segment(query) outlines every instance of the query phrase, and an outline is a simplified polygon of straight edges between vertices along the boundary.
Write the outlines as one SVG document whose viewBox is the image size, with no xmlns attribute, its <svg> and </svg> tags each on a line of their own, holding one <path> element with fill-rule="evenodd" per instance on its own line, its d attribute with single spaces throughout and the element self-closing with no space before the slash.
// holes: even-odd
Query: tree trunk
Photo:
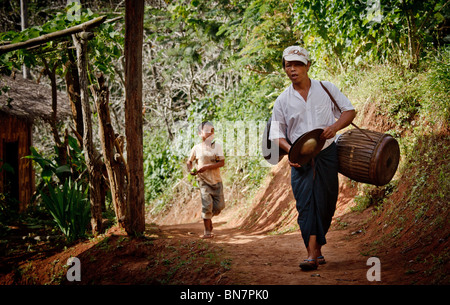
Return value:
<svg viewBox="0 0 450 305">
<path fill-rule="evenodd" d="M 92 86 L 91 89 L 93 95 L 95 99 L 98 114 L 100 138 L 110 187 L 114 209 L 119 226 L 125 228 L 127 211 L 126 210 L 126 206 L 127 176 L 126 163 L 123 156 L 123 147 L 120 142 L 120 138 L 115 133 L 112 126 L 108 104 L 109 104 L 109 92 L 102 74 L 98 79 L 99 87 Z"/>
<path fill-rule="evenodd" d="M 83 143 L 84 153 L 89 176 L 89 190 L 91 209 L 91 221 L 92 231 L 95 236 L 102 231 L 102 212 L 101 208 L 102 204 L 101 185 L 102 173 L 99 158 L 94 146 L 92 134 L 91 110 L 89 102 L 87 67 L 87 47 L 88 39 L 92 37 L 91 33 L 82 32 L 82 33 L 72 35 L 73 41 L 77 51 L 77 64 L 79 75 L 81 101 L 83 114 L 83 130 L 84 128 Z"/>
<path fill-rule="evenodd" d="M 143 163 L 143 151 L 142 86 L 142 60 L 143 28 L 144 0 L 126 0 L 125 19 L 125 88 L 126 93 L 125 108 L 126 137 L 127 141 L 128 185 L 127 201 L 129 214 L 125 228 L 128 234 L 133 235 L 144 233 L 145 227 L 145 209 L 144 186 Z"/>
</svg>

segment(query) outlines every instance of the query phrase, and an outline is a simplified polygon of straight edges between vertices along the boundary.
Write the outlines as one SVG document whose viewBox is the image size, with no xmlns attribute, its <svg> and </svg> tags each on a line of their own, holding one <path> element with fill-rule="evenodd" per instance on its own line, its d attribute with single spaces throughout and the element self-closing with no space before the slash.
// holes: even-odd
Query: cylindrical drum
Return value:
<svg viewBox="0 0 450 305">
<path fill-rule="evenodd" d="M 361 130 L 357 129 L 352 129 L 340 135 L 336 142 L 337 146 L 337 151 L 339 163 L 339 172 L 344 175 L 358 182 L 368 183 L 379 186 L 384 185 L 391 181 L 397 169 L 400 157 L 400 151 L 398 143 L 392 136 L 385 134 L 365 129 Z"/>
</svg>

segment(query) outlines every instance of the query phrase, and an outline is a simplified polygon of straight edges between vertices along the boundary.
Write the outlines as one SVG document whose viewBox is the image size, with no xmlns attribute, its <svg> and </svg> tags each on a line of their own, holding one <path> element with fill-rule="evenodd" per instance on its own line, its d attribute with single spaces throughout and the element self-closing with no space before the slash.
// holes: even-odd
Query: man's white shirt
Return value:
<svg viewBox="0 0 450 305">
<path fill-rule="evenodd" d="M 270 140 L 281 138 L 286 138 L 292 143 L 306 132 L 319 128 L 323 129 L 335 123 L 342 113 L 336 107 L 325 90 L 321 86 L 319 81 L 311 79 L 311 85 L 306 102 L 299 92 L 294 89 L 292 84 L 282 92 L 276 100 L 273 109 L 272 120 L 269 137 Z M 322 82 L 332 95 L 342 111 L 342 112 L 355 109 L 347 97 L 333 84 L 326 81 Z M 334 141 L 335 137 L 326 140 L 323 150 L 327 147 Z"/>
</svg>

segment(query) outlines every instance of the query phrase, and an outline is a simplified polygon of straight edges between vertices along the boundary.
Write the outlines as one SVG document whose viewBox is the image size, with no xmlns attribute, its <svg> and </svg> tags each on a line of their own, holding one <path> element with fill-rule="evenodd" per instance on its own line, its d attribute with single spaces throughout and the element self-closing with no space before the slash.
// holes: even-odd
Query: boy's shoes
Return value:
<svg viewBox="0 0 450 305">
<path fill-rule="evenodd" d="M 203 239 L 207 239 L 214 238 L 214 234 L 212 233 L 208 234 L 204 234 L 201 238 Z"/>
</svg>

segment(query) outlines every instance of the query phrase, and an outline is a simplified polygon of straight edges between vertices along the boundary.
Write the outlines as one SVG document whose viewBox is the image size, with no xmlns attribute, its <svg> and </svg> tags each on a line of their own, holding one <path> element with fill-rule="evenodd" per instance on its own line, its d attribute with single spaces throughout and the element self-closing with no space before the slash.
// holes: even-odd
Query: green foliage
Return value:
<svg viewBox="0 0 450 305">
<path fill-rule="evenodd" d="M 8 172 L 14 174 L 14 169 L 9 163 L 5 162 L 1 159 L 0 158 L 0 162 L 3 164 L 0 167 L 0 172 L 1 174 L 4 170 L 4 172 Z"/>
<path fill-rule="evenodd" d="M 449 17 L 448 2 L 444 0 L 436 1 L 407 0 L 403 1 L 392 0 L 370 1 L 339 1 L 315 0 L 313 1 L 296 1 L 294 8 L 298 29 L 303 32 L 303 40 L 320 67 L 335 72 L 342 72 L 348 67 L 364 63 L 383 62 L 394 62 L 409 66 L 416 67 L 424 51 L 433 47 L 433 43 L 440 41 L 444 38 L 437 28 Z"/>
<path fill-rule="evenodd" d="M 83 191 L 83 185 L 73 182 L 68 178 L 63 185 L 54 187 L 51 183 L 47 182 L 45 190 L 39 190 L 44 203 L 59 228 L 66 237 L 69 242 L 85 236 L 87 227 L 90 220 L 90 206 L 87 194 L 87 189 Z"/>
<path fill-rule="evenodd" d="M 75 138 L 68 136 L 67 161 L 61 160 L 58 147 L 54 146 L 55 154 L 53 157 L 45 157 L 38 153 L 35 147 L 31 147 L 31 155 L 26 157 L 32 160 L 40 167 L 41 171 L 40 176 L 42 180 L 37 187 L 47 212 L 52 216 L 54 221 L 65 236 L 69 242 L 84 237 L 90 218 L 90 205 L 87 194 L 88 190 L 88 180 L 84 158 L 83 154 Z"/>
<path fill-rule="evenodd" d="M 24 157 L 32 160 L 40 166 L 42 180 L 46 182 L 52 182 L 55 176 L 59 182 L 63 182 L 69 176 L 74 180 L 76 179 L 84 181 L 87 186 L 87 179 L 86 166 L 83 153 L 76 139 L 68 135 L 68 150 L 67 160 L 61 160 L 58 147 L 54 146 L 55 153 L 53 157 L 44 157 L 37 151 L 35 147 L 30 147 L 31 155 Z"/>
<path fill-rule="evenodd" d="M 351 98 L 354 103 L 373 103 L 377 105 L 377 111 L 402 130 L 416 125 L 424 119 L 433 124 L 449 124 L 450 105 L 448 101 L 450 96 L 450 85 L 449 70 L 450 54 L 448 46 L 436 52 L 431 52 L 422 62 L 416 70 L 406 69 L 400 66 L 388 64 L 376 65 L 370 68 L 364 69 L 353 68 L 337 77 L 336 81 Z"/>
<path fill-rule="evenodd" d="M 450 96 L 450 46 L 448 45 L 441 49 L 436 53 L 434 53 L 427 58 L 428 66 L 429 70 L 424 73 L 427 73 L 423 87 L 422 93 L 427 99 L 429 101 L 424 107 L 429 117 L 433 117 L 437 121 L 441 120 L 450 125 L 450 102 L 449 104 Z"/>
<path fill-rule="evenodd" d="M 91 51 L 89 58 L 93 66 L 90 70 L 90 74 L 101 72 L 109 78 L 109 82 L 112 86 L 114 84 L 114 80 L 117 76 L 118 72 L 116 66 L 117 62 L 124 52 L 123 48 L 125 35 L 124 32 L 124 27 L 118 27 L 113 23 L 104 23 L 97 27 L 95 38 L 89 41 L 89 48 Z M 115 86 L 110 89 L 113 92 L 119 89 Z M 94 14 L 90 19 L 94 17 L 98 17 L 98 15 Z M 93 80 L 93 75 L 89 77 Z M 120 90 L 117 94 L 122 94 Z"/>
<path fill-rule="evenodd" d="M 235 59 L 237 67 L 251 69 L 263 74 L 278 71 L 281 64 L 281 54 L 286 47 L 297 43 L 300 38 L 300 33 L 294 29 L 294 20 L 292 12 L 292 4 L 296 1 L 288 0 L 277 1 L 273 0 L 268 1 L 264 0 L 256 0 L 249 3 L 244 12 L 240 23 L 230 22 L 231 29 L 236 30 L 240 35 L 240 50 Z"/>
<path fill-rule="evenodd" d="M 7 226 L 3 227 L 3 224 L 8 222 L 10 219 L 15 218 L 17 217 L 18 213 L 17 207 L 18 205 L 17 199 L 13 198 L 8 193 L 4 193 L 0 192 L 0 237 L 3 230 L 7 230 Z"/>
<path fill-rule="evenodd" d="M 55 174 L 60 180 L 64 180 L 60 175 L 67 172 L 70 170 L 67 164 L 59 165 L 57 161 L 48 159 L 39 154 L 35 148 L 31 147 L 31 151 L 32 155 L 24 157 L 29 158 L 33 160 L 40 165 L 41 169 L 41 176 L 42 180 L 46 182 L 50 182 Z"/>
<path fill-rule="evenodd" d="M 423 127 L 419 127 L 414 130 L 413 135 L 406 141 L 402 142 L 402 148 L 405 152 L 406 161 L 403 169 L 407 175 L 413 173 L 413 185 L 408 195 L 408 205 L 416 208 L 424 203 L 426 204 L 427 208 L 433 205 L 437 207 L 447 208 L 448 203 L 445 199 L 449 197 L 450 187 L 449 179 L 450 171 L 449 155 L 450 147 L 450 137 L 445 135 L 433 135 Z"/>
<path fill-rule="evenodd" d="M 66 14 L 58 12 L 53 19 L 39 26 L 32 26 L 21 32 L 10 31 L 0 34 L 0 41 L 7 43 L 16 43 L 21 42 L 60 30 L 64 29 L 74 24 L 66 18 Z M 23 63 L 28 67 L 36 66 L 39 65 L 44 66 L 41 61 L 41 56 L 37 56 L 33 53 L 25 49 L 19 50 L 0 55 L 0 66 L 5 71 L 12 71 L 13 68 L 20 70 Z M 63 59 L 65 52 L 53 52 L 51 51 L 57 46 L 57 41 L 52 41 L 43 45 L 40 49 L 44 52 L 51 52 L 53 56 L 47 56 L 51 61 L 51 67 L 53 63 Z M 60 65 L 59 70 L 61 71 L 62 67 Z"/>
<path fill-rule="evenodd" d="M 146 202 L 153 200 L 167 190 L 178 179 L 182 176 L 181 162 L 181 158 L 176 154 L 176 150 L 172 148 L 165 132 L 158 131 L 160 132 L 145 135 L 144 143 L 146 143 L 144 150 L 144 162 L 145 194 Z"/>
<path fill-rule="evenodd" d="M 22 63 L 30 67 L 44 66 L 46 61 L 50 67 L 55 66 L 57 75 L 63 76 L 64 74 L 62 63 L 67 63 L 69 48 L 66 46 L 72 46 L 72 39 L 70 35 L 56 40 L 48 42 L 38 47 L 38 54 L 35 49 L 30 50 L 24 49 L 18 50 L 0 55 L 0 71 L 9 74 L 14 69 L 21 70 Z M 57 13 L 50 19 L 43 24 L 30 27 L 21 32 L 11 31 L 5 32 L 0 34 L 0 42 L 5 43 L 16 43 L 24 41 L 61 30 L 86 22 L 100 16 L 89 9 L 82 9 L 75 1 L 62 11 Z M 89 42 L 90 49 L 93 50 L 91 60 L 94 70 L 89 70 L 92 74 L 96 70 L 113 77 L 115 72 L 114 68 L 114 64 L 123 52 L 122 47 L 124 39 L 124 35 L 122 30 L 116 30 L 113 23 L 102 23 L 96 30 L 96 35 Z"/>
<path fill-rule="evenodd" d="M 393 180 L 385 185 L 380 187 L 366 184 L 359 184 L 360 191 L 354 198 L 356 205 L 350 209 L 353 211 L 363 211 L 369 207 L 373 206 L 377 209 L 381 209 L 384 203 L 389 197 L 392 194 L 397 190 L 398 180 Z"/>
</svg>

